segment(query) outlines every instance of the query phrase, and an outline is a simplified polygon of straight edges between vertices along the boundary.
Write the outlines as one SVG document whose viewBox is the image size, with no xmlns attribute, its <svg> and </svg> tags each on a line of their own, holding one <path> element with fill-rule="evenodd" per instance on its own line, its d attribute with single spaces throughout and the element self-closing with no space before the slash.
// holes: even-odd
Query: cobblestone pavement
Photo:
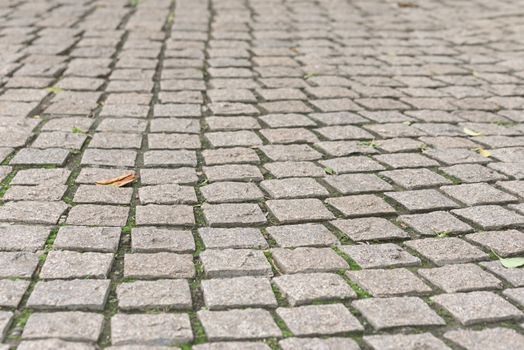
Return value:
<svg viewBox="0 0 524 350">
<path fill-rule="evenodd" d="M 522 1 L 263 0 L 1 0 L 0 7 L 0 167 L 2 204 L 0 208 L 0 349 L 90 349 L 299 350 L 445 350 L 524 350 L 524 269 L 506 269 L 498 259 L 524 255 L 524 134 L 524 9 Z M 95 182 L 136 172 L 137 180 L 125 187 L 95 186 Z"/>
</svg>

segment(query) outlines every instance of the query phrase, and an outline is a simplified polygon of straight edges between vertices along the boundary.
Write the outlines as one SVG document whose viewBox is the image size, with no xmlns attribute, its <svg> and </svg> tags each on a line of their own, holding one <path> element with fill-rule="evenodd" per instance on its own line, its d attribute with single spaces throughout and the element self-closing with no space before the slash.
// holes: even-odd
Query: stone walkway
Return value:
<svg viewBox="0 0 524 350">
<path fill-rule="evenodd" d="M 505 268 L 498 258 L 524 256 L 524 147 L 524 9 L 520 0 L 425 0 L 1 0 L 0 5 L 0 166 L 2 204 L 0 208 L 0 350 L 94 349 L 295 350 L 503 350 L 524 350 L 524 268 Z M 97 186 L 96 182 L 136 173 L 136 179 L 125 187 Z"/>
</svg>

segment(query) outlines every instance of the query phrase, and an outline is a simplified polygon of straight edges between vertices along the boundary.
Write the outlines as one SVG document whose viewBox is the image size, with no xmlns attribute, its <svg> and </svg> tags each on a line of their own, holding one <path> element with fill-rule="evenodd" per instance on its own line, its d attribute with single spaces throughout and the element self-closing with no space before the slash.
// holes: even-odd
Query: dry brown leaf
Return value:
<svg viewBox="0 0 524 350">
<path fill-rule="evenodd" d="M 134 181 L 136 178 L 134 173 L 129 173 L 124 175 L 110 179 L 98 181 L 97 180 L 96 185 L 121 187 Z"/>
</svg>

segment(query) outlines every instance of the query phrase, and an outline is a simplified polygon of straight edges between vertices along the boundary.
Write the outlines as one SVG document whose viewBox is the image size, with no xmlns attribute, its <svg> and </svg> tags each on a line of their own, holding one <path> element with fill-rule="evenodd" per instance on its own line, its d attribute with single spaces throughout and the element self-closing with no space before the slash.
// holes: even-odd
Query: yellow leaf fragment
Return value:
<svg viewBox="0 0 524 350">
<path fill-rule="evenodd" d="M 463 130 L 464 133 L 469 136 L 481 136 L 482 134 L 482 133 L 477 132 L 466 127 L 464 127 Z"/>
</svg>

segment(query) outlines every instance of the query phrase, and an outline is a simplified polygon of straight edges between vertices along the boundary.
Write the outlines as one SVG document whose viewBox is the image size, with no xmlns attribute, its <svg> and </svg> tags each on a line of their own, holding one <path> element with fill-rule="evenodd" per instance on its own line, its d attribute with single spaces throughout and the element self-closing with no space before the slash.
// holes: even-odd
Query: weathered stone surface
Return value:
<svg viewBox="0 0 524 350">
<path fill-rule="evenodd" d="M 347 271 L 346 276 L 374 296 L 378 297 L 391 296 L 395 296 L 411 294 L 429 294 L 433 290 L 414 274 L 405 268 L 397 268 L 395 269 L 369 269 L 358 271 Z"/>
<path fill-rule="evenodd" d="M 154 345 L 170 345 L 175 344 L 188 343 L 193 340 L 193 335 L 190 323 L 189 318 L 186 314 L 117 314 L 111 318 L 111 342 L 115 345 L 129 345 L 133 344 Z"/>
<path fill-rule="evenodd" d="M 197 312 L 198 317 L 204 328 L 207 338 L 211 341 L 231 340 L 256 339 L 281 336 L 281 332 L 268 311 L 260 309 L 245 309 L 243 310 L 217 311 L 212 311 L 202 310 Z"/>
<path fill-rule="evenodd" d="M 5 307 L 16 308 L 20 303 L 26 291 L 29 286 L 29 281 L 19 280 L 9 280 L 0 280 L 0 306 Z"/>
<path fill-rule="evenodd" d="M 284 274 L 318 272 L 336 272 L 337 270 L 347 268 L 348 264 L 335 251 L 330 248 L 321 248 L 302 247 L 293 249 L 275 248 L 271 250 L 273 260 L 277 268 Z"/>
<path fill-rule="evenodd" d="M 319 224 L 295 224 L 297 225 L 274 226 L 266 229 L 269 234 L 276 242 L 281 247 L 286 248 L 290 248 L 304 246 L 329 246 L 338 243 L 338 239 L 324 226 Z"/>
<path fill-rule="evenodd" d="M 62 226 L 59 230 L 53 246 L 58 249 L 82 251 L 109 252 L 113 253 L 117 250 L 119 243 L 121 232 L 120 228 L 114 227 L 97 227 L 75 226 Z"/>
<path fill-rule="evenodd" d="M 268 247 L 268 244 L 259 229 L 253 228 L 199 228 L 198 232 L 203 242 L 206 249 L 234 248 L 247 249 L 263 249 Z"/>
<path fill-rule="evenodd" d="M 166 278 L 192 278 L 195 273 L 192 256 L 187 254 L 179 254 L 163 252 L 157 253 L 140 253 L 126 254 L 124 258 L 124 276 L 131 278 L 149 279 Z"/>
<path fill-rule="evenodd" d="M 100 314 L 74 311 L 68 312 L 40 313 L 34 313 L 30 315 L 24 328 L 22 335 L 23 340 L 50 338 L 58 338 L 69 341 L 90 342 L 96 342 L 101 335 L 103 324 L 103 315 Z"/>
<path fill-rule="evenodd" d="M 332 337 L 323 339 L 319 338 L 289 338 L 279 341 L 280 347 L 284 350 L 310 350 L 319 349 L 342 350 L 358 350 L 359 348 L 358 344 L 353 340 L 349 338 L 342 338 Z"/>
<path fill-rule="evenodd" d="M 451 238 L 429 238 L 409 241 L 405 243 L 406 246 L 414 250 L 435 264 L 441 266 L 447 264 L 471 262 L 488 259 L 488 255 L 474 246 L 458 238 L 453 237 Z"/>
<path fill-rule="evenodd" d="M 334 218 L 334 216 L 323 204 L 319 199 L 311 198 L 307 199 L 271 200 L 267 200 L 266 204 L 271 214 L 275 216 L 280 223 L 292 223 L 308 221 L 326 220 Z"/>
<path fill-rule="evenodd" d="M 272 290 L 269 279 L 261 277 L 244 276 L 244 277 L 229 278 L 211 279 L 202 281 L 202 289 L 206 306 L 211 310 L 246 307 L 257 307 L 274 308 L 278 305 Z"/>
<path fill-rule="evenodd" d="M 95 346 L 90 344 L 79 342 L 75 342 L 65 341 L 58 339 L 46 339 L 44 340 L 24 340 L 18 345 L 17 349 L 28 350 L 50 350 L 59 349 L 82 350 L 96 350 Z"/>
<path fill-rule="evenodd" d="M 444 337 L 468 350 L 471 350 L 483 348 L 497 350 L 502 350 L 510 348 L 517 350 L 521 350 L 524 349 L 524 336 L 511 329 L 499 327 L 497 328 L 489 328 L 482 330 L 452 330 L 445 333 Z"/>
<path fill-rule="evenodd" d="M 419 334 L 409 334 L 387 335 L 380 335 L 364 336 L 363 338 L 366 344 L 370 346 L 374 350 L 410 350 L 425 349 L 423 348 L 434 350 L 450 350 L 451 348 L 447 346 L 444 342 L 430 333 L 423 333 Z"/>
<path fill-rule="evenodd" d="M 208 278 L 217 278 L 243 276 L 247 275 L 256 276 L 264 276 L 269 277 L 273 275 L 272 269 L 263 252 L 255 250 L 241 249 L 224 249 L 220 250 L 206 250 L 200 254 L 200 258 L 203 264 L 205 273 Z"/>
<path fill-rule="evenodd" d="M 463 292 L 486 289 L 498 289 L 502 288 L 502 282 L 498 279 L 475 264 L 457 264 L 455 265 L 448 265 L 436 268 L 418 269 L 417 273 L 432 283 L 448 293 L 459 292 Z"/>
<path fill-rule="evenodd" d="M 43 224 L 52 225 L 57 224 L 61 216 L 67 208 L 67 204 L 60 202 L 47 202 L 25 201 L 19 202 L 9 202 L 0 207 L 0 222 L 18 222 L 30 224 Z"/>
<path fill-rule="evenodd" d="M 410 236 L 405 232 L 386 219 L 382 218 L 376 218 L 343 219 L 336 220 L 331 222 L 334 226 L 348 236 L 352 241 L 361 241 L 384 240 L 408 238 Z"/>
<path fill-rule="evenodd" d="M 85 252 L 85 253 L 70 251 L 52 251 L 48 254 L 39 276 L 43 279 L 58 279 L 81 278 L 107 278 L 113 263 L 113 254 L 109 253 L 103 253 Z"/>
<path fill-rule="evenodd" d="M 0 249 L 4 251 L 36 251 L 42 249 L 50 233 L 50 228 L 43 226 L 16 225 L 10 224 L 0 224 Z"/>
<path fill-rule="evenodd" d="M 182 226 L 192 226 L 195 221 L 192 207 L 185 205 L 164 205 L 149 204 L 145 205 L 140 205 L 136 207 L 136 225 L 159 225 Z"/>
<path fill-rule="evenodd" d="M 257 225 L 266 223 L 266 218 L 259 206 L 256 204 L 249 204 L 245 203 L 239 204 L 218 204 L 214 205 L 205 203 L 202 207 L 206 221 L 209 226 L 226 226 L 249 225 Z"/>
<path fill-rule="evenodd" d="M 521 254 L 524 253 L 524 235 L 522 232 L 515 230 L 509 230 L 507 231 L 494 231 L 473 233 L 465 236 L 465 239 L 471 242 L 479 244 L 493 251 L 498 255 L 504 257 Z"/>
<path fill-rule="evenodd" d="M 339 249 L 355 262 L 363 269 L 374 268 L 396 267 L 407 266 L 415 266 L 421 263 L 420 259 L 410 254 L 397 245 L 390 243 L 386 243 L 382 244 L 368 244 L 346 245 L 339 246 Z"/>
<path fill-rule="evenodd" d="M 95 226 L 99 225 L 108 226 L 125 226 L 128 218 L 129 207 L 125 207 L 105 205 L 85 204 L 74 206 L 70 211 L 66 221 L 66 224 L 84 226 Z"/>
<path fill-rule="evenodd" d="M 163 229 L 152 227 L 142 227 L 132 229 L 131 236 L 131 248 L 133 252 L 156 252 L 165 251 L 181 253 L 188 253 L 195 250 L 195 245 L 193 237 L 190 231 Z"/>
<path fill-rule="evenodd" d="M 38 264 L 38 255 L 34 253 L 26 252 L 0 252 L 0 278 L 31 278 Z"/>
<path fill-rule="evenodd" d="M 191 295 L 188 282 L 185 280 L 156 280 L 154 281 L 142 281 L 126 282 L 118 285 L 116 290 L 118 301 L 118 307 L 122 310 L 143 310 L 163 308 L 172 309 L 191 309 Z"/>
</svg>

